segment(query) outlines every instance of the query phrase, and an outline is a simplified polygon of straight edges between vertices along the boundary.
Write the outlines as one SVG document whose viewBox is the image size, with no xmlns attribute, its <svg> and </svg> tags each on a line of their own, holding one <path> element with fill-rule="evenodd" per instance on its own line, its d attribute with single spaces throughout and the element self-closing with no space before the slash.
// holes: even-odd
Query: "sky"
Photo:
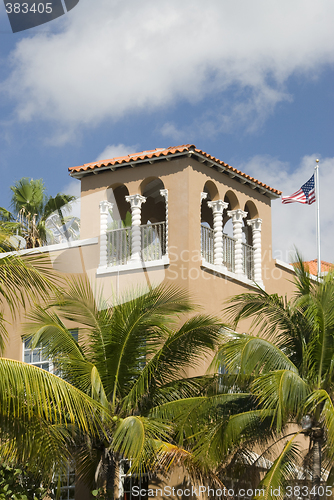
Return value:
<svg viewBox="0 0 334 500">
<path fill-rule="evenodd" d="M 68 168 L 100 159 L 151 149 L 192 143 L 197 147 L 288 195 L 298 190 L 312 175 L 317 157 L 319 161 L 322 259 L 334 263 L 334 241 L 332 195 L 334 180 L 333 124 L 334 108 L 334 2 L 330 0 L 282 0 L 276 3 L 265 0 L 181 0 L 80 0 L 77 6 L 60 18 L 38 27 L 13 34 L 2 2 L 0 6 L 0 136 L 1 206 L 10 207 L 10 186 L 21 177 L 43 178 L 49 194 L 54 195 L 59 191 L 78 194 L 79 182 L 68 177 Z M 290 262 L 290 252 L 296 246 L 307 260 L 316 258 L 315 227 L 315 205 L 283 204 L 278 199 L 272 203 L 274 257 Z"/>
</svg>

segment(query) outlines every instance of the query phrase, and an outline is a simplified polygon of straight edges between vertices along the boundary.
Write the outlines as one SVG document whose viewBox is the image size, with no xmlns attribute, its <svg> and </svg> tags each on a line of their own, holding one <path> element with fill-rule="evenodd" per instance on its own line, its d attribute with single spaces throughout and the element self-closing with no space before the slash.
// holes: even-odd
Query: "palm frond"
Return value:
<svg viewBox="0 0 334 500">
<path fill-rule="evenodd" d="M 334 407 L 332 399 L 326 390 L 320 389 L 312 392 L 307 399 L 305 403 L 305 412 L 309 412 L 315 416 L 316 421 L 317 425 L 325 425 L 326 431 L 326 452 L 329 458 L 333 461 L 334 455 Z"/>
<path fill-rule="evenodd" d="M 225 335 L 225 341 L 220 347 L 213 361 L 212 366 L 217 367 L 223 365 L 229 373 L 236 374 L 242 374 L 255 376 L 261 373 L 281 369 L 290 370 L 297 373 L 298 371 L 294 364 L 282 350 L 270 341 L 260 337 L 246 334 L 238 334 L 234 332 L 227 332 Z"/>
<path fill-rule="evenodd" d="M 82 392 L 57 376 L 32 365 L 17 361 L 4 358 L 0 358 L 0 413 L 2 421 L 14 419 L 20 419 L 23 423 L 38 418 L 54 424 L 61 424 L 65 426 L 76 424 L 82 431 L 96 434 L 102 427 L 101 416 L 105 416 L 103 408 Z"/>
<path fill-rule="evenodd" d="M 259 491 L 259 495 L 254 497 L 258 500 L 260 499 L 265 500 L 283 499 L 284 495 L 283 486 L 286 480 L 290 479 L 296 472 L 295 464 L 297 463 L 300 456 L 299 446 L 295 441 L 299 434 L 297 433 L 289 440 L 288 440 L 284 446 L 282 451 L 259 485 L 259 489 L 263 488 L 265 492 Z"/>
<path fill-rule="evenodd" d="M 204 358 L 214 351 L 221 338 L 220 331 L 221 324 L 218 319 L 212 317 L 197 315 L 188 320 L 181 326 L 179 330 L 167 332 L 165 339 L 160 335 L 156 344 L 149 339 L 149 346 L 150 350 L 149 355 L 144 367 L 140 372 L 129 392 L 124 399 L 124 405 L 132 406 L 137 405 L 140 400 L 145 394 L 150 393 L 150 397 L 154 399 L 156 393 L 162 394 L 165 386 L 177 381 L 182 377 L 184 377 L 187 369 L 194 368 L 203 362 Z"/>
<path fill-rule="evenodd" d="M 258 399 L 262 407 L 273 411 L 273 423 L 275 422 L 277 432 L 280 432 L 282 428 L 291 417 L 299 418 L 304 407 L 307 396 L 309 395 L 310 389 L 306 381 L 301 378 L 295 371 L 287 370 L 278 370 L 273 372 L 263 374 L 256 378 L 252 384 L 252 391 Z"/>
<path fill-rule="evenodd" d="M 166 423 L 160 422 L 156 419 L 151 419 L 140 416 L 128 416 L 120 421 L 114 433 L 113 440 L 111 446 L 113 451 L 120 454 L 132 462 L 132 469 L 139 473 L 143 471 L 143 467 L 148 465 L 152 462 L 152 458 L 156 456 L 156 443 L 166 442 L 165 446 L 167 445 L 170 432 L 170 427 Z"/>
</svg>

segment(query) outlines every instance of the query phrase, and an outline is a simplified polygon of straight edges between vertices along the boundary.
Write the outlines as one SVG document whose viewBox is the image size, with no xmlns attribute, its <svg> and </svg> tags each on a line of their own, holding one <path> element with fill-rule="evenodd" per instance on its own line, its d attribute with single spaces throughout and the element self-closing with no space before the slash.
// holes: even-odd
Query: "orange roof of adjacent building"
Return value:
<svg viewBox="0 0 334 500">
<path fill-rule="evenodd" d="M 304 262 L 305 267 L 311 275 L 317 275 L 317 258 L 313 260 Z M 326 262 L 327 261 L 321 261 L 321 272 L 323 273 L 331 271 L 334 269 L 334 264 Z"/>
<path fill-rule="evenodd" d="M 216 167 L 219 171 L 228 173 L 232 177 L 238 177 L 256 187 L 263 188 L 263 193 L 268 192 L 276 198 L 280 196 L 281 192 L 269 186 L 246 174 L 222 161 L 210 155 L 190 144 L 166 148 L 159 148 L 152 150 L 148 150 L 133 154 L 95 162 L 87 163 L 83 165 L 69 168 L 70 175 L 74 177 L 78 177 L 97 170 L 104 170 L 107 168 L 113 170 L 122 166 L 134 166 L 134 164 L 138 164 L 149 161 L 162 160 L 168 160 L 172 157 L 181 156 L 193 156 L 199 158 L 202 163 L 206 161 L 213 167 Z"/>
</svg>

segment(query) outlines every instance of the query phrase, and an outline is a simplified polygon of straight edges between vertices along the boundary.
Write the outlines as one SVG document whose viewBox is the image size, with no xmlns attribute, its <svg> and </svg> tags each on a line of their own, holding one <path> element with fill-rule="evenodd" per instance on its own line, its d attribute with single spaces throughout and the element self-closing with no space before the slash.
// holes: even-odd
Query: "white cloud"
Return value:
<svg viewBox="0 0 334 500">
<path fill-rule="evenodd" d="M 288 77 L 297 73 L 313 79 L 325 65 L 334 61 L 334 40 L 332 26 L 334 7 L 332 0 L 302 0 L 271 2 L 264 0 L 239 0 L 235 3 L 228 0 L 182 0 L 148 0 L 136 1 L 102 0 L 93 3 L 89 0 L 81 0 L 77 7 L 59 21 L 62 31 L 52 34 L 44 33 L 27 37 L 19 41 L 11 57 L 12 73 L 1 89 L 16 101 L 16 111 L 18 119 L 28 121 L 36 117 L 46 119 L 71 129 L 81 125 L 97 125 L 106 119 L 118 120 L 126 114 L 146 109 L 152 110 L 176 105 L 179 99 L 196 102 L 213 93 L 219 94 L 217 110 L 223 131 L 241 122 L 249 130 L 261 123 L 280 101 L 290 98 L 285 87 Z"/>
<path fill-rule="evenodd" d="M 109 159 L 117 157 L 126 156 L 126 155 L 133 154 L 136 150 L 138 146 L 127 146 L 123 144 L 120 144 L 116 145 L 108 145 L 97 157 L 95 161 L 97 161 Z"/>
<path fill-rule="evenodd" d="M 77 200 L 74 201 L 69 203 L 69 208 L 68 215 L 74 216 L 80 218 L 80 214 L 81 204 L 80 200 L 81 190 L 81 185 L 80 181 L 73 179 L 72 179 L 65 185 L 61 191 L 63 193 L 70 195 L 76 196 Z"/>
<path fill-rule="evenodd" d="M 66 194 L 72 195 L 77 197 L 81 196 L 80 195 L 81 190 L 80 181 L 73 179 L 72 179 L 65 185 L 61 191 L 62 192 Z"/>
<path fill-rule="evenodd" d="M 289 255 L 293 254 L 295 245 L 306 260 L 316 259 L 316 203 L 309 206 L 297 203 L 283 205 L 280 200 L 272 201 L 272 225 L 274 257 L 286 261 L 292 261 Z M 238 168 L 273 187 L 282 191 L 284 195 L 290 195 L 297 191 L 311 176 L 314 170 L 316 155 L 303 157 L 299 166 L 291 173 L 290 165 L 268 156 L 256 156 L 246 163 L 239 164 Z M 334 183 L 334 158 L 320 159 L 319 166 L 320 179 L 321 253 L 321 259 L 334 263 L 334 226 L 332 200 L 332 187 Z"/>
</svg>

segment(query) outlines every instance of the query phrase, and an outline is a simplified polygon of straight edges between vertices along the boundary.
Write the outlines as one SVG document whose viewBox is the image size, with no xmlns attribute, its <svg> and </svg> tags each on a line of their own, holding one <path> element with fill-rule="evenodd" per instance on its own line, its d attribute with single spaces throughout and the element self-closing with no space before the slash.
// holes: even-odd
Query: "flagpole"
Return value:
<svg viewBox="0 0 334 500">
<path fill-rule="evenodd" d="M 315 174 L 315 186 L 316 208 L 316 231 L 317 253 L 317 271 L 318 279 L 320 278 L 321 274 L 321 261 L 320 238 L 320 206 L 319 171 L 319 159 L 316 159 Z"/>
</svg>

